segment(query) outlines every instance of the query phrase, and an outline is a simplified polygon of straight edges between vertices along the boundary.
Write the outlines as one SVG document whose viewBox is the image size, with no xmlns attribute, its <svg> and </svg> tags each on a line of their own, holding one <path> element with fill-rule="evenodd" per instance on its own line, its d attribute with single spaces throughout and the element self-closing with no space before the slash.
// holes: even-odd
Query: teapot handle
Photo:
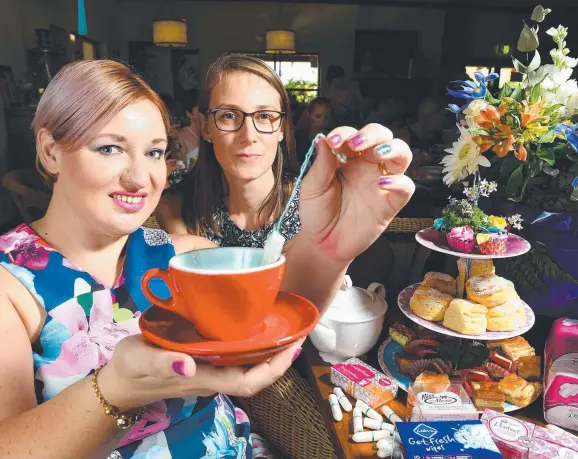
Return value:
<svg viewBox="0 0 578 459">
<path fill-rule="evenodd" d="M 384 300 L 386 297 L 386 290 L 384 285 L 380 283 L 374 282 L 369 285 L 367 289 L 368 291 L 377 295 L 383 298 Z"/>
</svg>

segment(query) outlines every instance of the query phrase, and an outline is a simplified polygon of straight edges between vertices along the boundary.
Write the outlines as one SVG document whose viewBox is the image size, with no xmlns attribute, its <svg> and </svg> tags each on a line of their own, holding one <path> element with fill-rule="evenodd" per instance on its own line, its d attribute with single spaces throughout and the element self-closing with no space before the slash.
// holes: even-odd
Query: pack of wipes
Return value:
<svg viewBox="0 0 578 459">
<path fill-rule="evenodd" d="M 396 428 L 394 453 L 393 457 L 397 459 L 499 459 L 503 457 L 490 435 L 486 427 L 479 421 L 469 420 L 465 421 L 413 422 L 397 423 Z"/>
</svg>

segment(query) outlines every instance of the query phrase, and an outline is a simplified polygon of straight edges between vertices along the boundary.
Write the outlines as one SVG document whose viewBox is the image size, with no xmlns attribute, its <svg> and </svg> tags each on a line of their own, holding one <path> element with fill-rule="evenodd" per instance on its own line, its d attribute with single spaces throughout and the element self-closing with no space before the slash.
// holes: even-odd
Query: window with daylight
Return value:
<svg viewBox="0 0 578 459">
<path fill-rule="evenodd" d="M 319 88 L 319 54 L 275 54 L 237 53 L 257 57 L 263 60 L 273 69 L 277 72 L 281 79 L 290 96 L 294 96 L 297 102 L 304 105 L 314 98 L 318 96 Z"/>
</svg>

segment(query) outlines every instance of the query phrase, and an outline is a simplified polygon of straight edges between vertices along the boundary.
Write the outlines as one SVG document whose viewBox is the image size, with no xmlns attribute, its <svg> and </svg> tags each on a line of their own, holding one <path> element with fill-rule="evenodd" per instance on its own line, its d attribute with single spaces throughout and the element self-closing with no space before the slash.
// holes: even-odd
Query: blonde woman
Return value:
<svg viewBox="0 0 578 459">
<path fill-rule="evenodd" d="M 153 267 L 166 268 L 173 254 L 215 245 L 196 236 L 170 237 L 162 231 L 140 228 L 156 206 L 164 186 L 166 174 L 165 156 L 169 127 L 168 113 L 160 99 L 142 80 L 123 65 L 110 61 L 79 61 L 65 67 L 50 82 L 38 106 L 34 122 L 40 170 L 53 182 L 54 191 L 46 216 L 30 225 L 23 224 L 0 237 L 0 457 L 71 458 L 145 458 L 252 457 L 249 420 L 225 395 L 250 396 L 280 378 L 300 351 L 300 342 L 264 363 L 249 369 L 234 367 L 220 368 L 196 363 L 191 356 L 152 347 L 140 337 L 137 321 L 141 312 L 150 306 L 139 289 L 142 273 Z M 308 297 L 323 311 L 330 302 L 349 262 L 376 239 L 391 219 L 408 200 L 413 190 L 410 180 L 400 175 L 381 178 L 375 163 L 380 159 L 372 148 L 363 151 L 359 161 L 346 174 L 357 178 L 359 189 L 338 181 L 333 155 L 325 143 L 319 144 L 318 160 L 303 185 L 302 202 L 303 230 L 287 254 L 287 269 L 282 288 Z M 401 151 L 385 164 L 393 174 L 403 173 L 410 159 Z M 375 137 L 373 143 L 389 141 L 386 130 L 365 131 Z M 350 136 L 353 131 L 343 128 L 333 135 Z"/>
</svg>

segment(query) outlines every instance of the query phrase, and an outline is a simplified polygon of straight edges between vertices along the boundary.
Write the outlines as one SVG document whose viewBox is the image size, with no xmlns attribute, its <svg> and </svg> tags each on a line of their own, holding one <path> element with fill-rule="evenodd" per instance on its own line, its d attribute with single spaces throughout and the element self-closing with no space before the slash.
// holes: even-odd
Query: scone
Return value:
<svg viewBox="0 0 578 459">
<path fill-rule="evenodd" d="M 471 259 L 470 269 L 471 271 L 469 277 L 473 277 L 489 275 L 495 275 L 495 269 L 492 259 Z M 459 274 L 457 280 L 457 297 L 462 299 L 463 295 L 466 276 L 466 259 L 460 257 L 457 262 L 458 270 Z"/>
<path fill-rule="evenodd" d="M 481 305 L 473 303 L 467 300 L 459 299 L 453 299 L 445 313 L 443 324 L 446 327 L 459 333 L 470 335 L 479 335 L 486 331 L 487 320 L 486 316 L 488 309 Z"/>
<path fill-rule="evenodd" d="M 449 275 L 444 273 L 434 272 L 428 272 L 425 276 L 421 286 L 426 287 L 430 287 L 435 289 L 441 292 L 455 297 L 456 293 L 456 281 L 453 277 Z"/>
<path fill-rule="evenodd" d="M 439 322 L 443 321 L 446 309 L 454 298 L 430 287 L 419 287 L 412 296 L 410 300 L 410 307 L 413 312 L 420 317 L 427 320 Z"/>
<path fill-rule="evenodd" d="M 490 409 L 496 411 L 503 412 L 504 410 L 505 395 L 503 390 L 499 387 L 499 383 L 495 382 L 471 382 L 472 392 L 472 400 L 474 404 L 479 411 L 482 411 L 486 409 Z"/>
<path fill-rule="evenodd" d="M 489 309 L 487 315 L 487 327 L 488 331 L 501 332 L 512 331 L 525 326 L 527 321 L 525 311 L 521 300 L 513 300 Z"/>
<path fill-rule="evenodd" d="M 519 298 L 512 282 L 504 278 L 494 275 L 478 276 L 470 278 L 466 283 L 466 288 L 467 298 L 472 301 L 483 305 L 489 308 L 491 308 Z"/>
<path fill-rule="evenodd" d="M 446 374 L 440 374 L 428 371 L 423 371 L 415 380 L 412 386 L 412 390 L 416 393 L 425 392 L 438 393 L 445 392 L 449 388 L 450 384 L 449 376 Z"/>
<path fill-rule="evenodd" d="M 506 401 L 520 407 L 524 407 L 530 404 L 538 394 L 537 391 L 541 391 L 541 385 L 538 383 L 529 383 L 515 374 L 512 373 L 503 378 L 499 383 L 499 387 L 504 391 Z"/>
</svg>

